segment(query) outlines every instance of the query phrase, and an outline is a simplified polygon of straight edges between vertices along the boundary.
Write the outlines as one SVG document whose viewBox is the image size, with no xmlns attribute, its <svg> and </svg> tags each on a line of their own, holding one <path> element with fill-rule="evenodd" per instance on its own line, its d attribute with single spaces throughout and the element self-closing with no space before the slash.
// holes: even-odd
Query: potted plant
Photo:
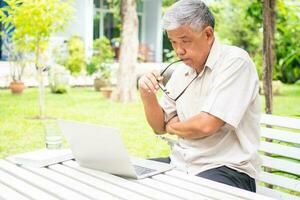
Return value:
<svg viewBox="0 0 300 200">
<path fill-rule="evenodd" d="M 22 74 L 23 76 L 25 66 L 26 66 L 22 53 L 18 52 L 13 42 L 8 39 L 9 38 L 6 33 L 7 32 L 3 32 L 2 35 L 4 39 L 4 46 L 3 50 L 5 51 L 8 56 L 8 58 L 10 69 L 10 73 L 12 81 L 10 82 L 9 89 L 10 87 L 12 93 L 15 94 L 21 94 L 25 88 L 24 82 L 22 80 Z"/>
<path fill-rule="evenodd" d="M 25 88 L 24 82 L 22 81 L 22 77 L 24 70 L 25 64 L 20 61 L 21 62 L 16 61 L 14 62 L 10 62 L 11 68 L 11 73 L 12 81 L 10 83 L 9 88 L 10 88 L 12 93 L 15 94 L 21 94 Z"/>
<path fill-rule="evenodd" d="M 111 69 L 108 63 L 112 63 L 114 57 L 114 53 L 109 41 L 106 37 L 102 37 L 100 38 L 95 40 L 93 46 L 93 54 L 87 66 L 87 71 L 89 75 L 95 75 L 94 83 L 94 87 L 96 91 L 101 91 L 107 95 L 107 93 L 112 93 L 110 92 L 105 92 L 111 90 L 111 80 L 110 82 L 111 75 Z"/>
<path fill-rule="evenodd" d="M 97 80 L 101 82 L 100 86 L 100 90 L 104 97 L 109 98 L 110 98 L 111 95 L 113 90 L 111 79 L 111 69 L 109 65 L 104 63 L 100 66 L 100 67 L 98 71 L 98 76 L 95 80 L 95 81 Z"/>
</svg>

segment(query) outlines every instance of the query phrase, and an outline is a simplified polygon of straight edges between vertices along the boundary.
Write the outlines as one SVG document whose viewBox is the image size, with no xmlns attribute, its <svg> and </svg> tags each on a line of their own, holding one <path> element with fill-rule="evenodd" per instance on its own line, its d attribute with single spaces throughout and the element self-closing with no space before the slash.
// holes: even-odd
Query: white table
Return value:
<svg viewBox="0 0 300 200">
<path fill-rule="evenodd" d="M 106 173 L 98 171 L 80 167 L 76 162 L 72 160 L 42 168 L 31 168 L 19 166 L 7 160 L 0 160 L 0 199 L 10 199 L 14 200 L 33 199 L 41 200 L 54 199 L 68 199 L 72 200 L 91 199 L 118 199 L 141 200 L 157 199 L 164 200 L 171 200 L 188 199 L 192 200 L 203 199 L 254 199 L 252 200 L 272 199 L 271 198 L 229 186 L 202 178 L 190 175 L 174 170 L 145 179 L 139 180 L 126 179 Z"/>
</svg>

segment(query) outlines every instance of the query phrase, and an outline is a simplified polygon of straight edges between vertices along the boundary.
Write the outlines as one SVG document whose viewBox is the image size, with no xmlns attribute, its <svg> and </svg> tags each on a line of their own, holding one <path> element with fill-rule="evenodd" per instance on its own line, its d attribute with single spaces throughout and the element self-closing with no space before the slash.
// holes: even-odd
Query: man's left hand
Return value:
<svg viewBox="0 0 300 200">
<path fill-rule="evenodd" d="M 171 120 L 170 119 L 166 125 L 166 132 L 170 134 L 174 134 L 174 130 L 169 126 L 172 124 L 180 122 L 179 118 L 177 117 L 179 116 L 177 116 L 173 117 Z"/>
</svg>

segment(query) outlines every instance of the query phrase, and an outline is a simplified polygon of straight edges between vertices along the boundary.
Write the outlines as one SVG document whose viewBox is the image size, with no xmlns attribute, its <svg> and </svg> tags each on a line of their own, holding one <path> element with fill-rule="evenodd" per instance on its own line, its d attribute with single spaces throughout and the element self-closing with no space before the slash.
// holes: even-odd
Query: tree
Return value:
<svg viewBox="0 0 300 200">
<path fill-rule="evenodd" d="M 300 29 L 299 23 L 300 19 L 299 11 L 300 13 L 300 8 L 295 2 L 295 5 L 290 5 L 282 0 L 277 0 L 276 3 L 277 14 L 276 17 L 276 39 L 275 43 L 276 55 L 276 64 L 274 69 L 273 78 L 278 79 L 285 83 L 294 83 L 300 80 L 300 33 L 299 35 Z"/>
<path fill-rule="evenodd" d="M 126 103 L 134 101 L 136 97 L 136 83 L 135 66 L 137 62 L 138 52 L 138 21 L 136 9 L 136 0 L 121 0 L 121 14 L 122 24 L 121 41 L 120 54 L 118 74 L 117 81 L 117 88 L 113 95 L 113 100 L 120 101 Z"/>
<path fill-rule="evenodd" d="M 33 61 L 38 72 L 39 92 L 39 107 L 40 109 L 39 118 L 44 118 L 45 109 L 44 94 L 44 82 L 43 78 L 44 64 L 42 60 L 45 56 L 45 52 L 48 46 L 51 34 L 63 30 L 69 20 L 73 10 L 71 6 L 71 0 L 50 0 L 52 1 L 44 0 L 6 0 L 7 6 L 0 8 L 0 19 L 7 31 L 13 30 L 12 33 L 12 39 L 19 51 L 34 55 Z"/>
<path fill-rule="evenodd" d="M 275 12 L 276 4 L 276 0 L 264 0 L 263 3 L 263 36 L 264 34 L 263 41 L 263 67 L 264 65 L 263 72 L 263 86 L 265 97 L 266 106 L 265 110 L 267 114 L 272 114 L 273 105 L 272 80 L 272 75 L 273 67 L 275 62 L 274 43 L 275 24 L 276 18 Z"/>
<path fill-rule="evenodd" d="M 215 1 L 209 4 L 209 6 L 215 17 L 216 22 L 215 33 L 220 40 L 225 43 L 240 47 L 246 50 L 254 60 L 260 77 L 261 79 L 262 63 L 262 41 L 263 35 L 261 31 L 262 25 L 262 13 L 261 4 L 260 0 L 245 1 L 235 0 L 229 0 L 225 1 Z"/>
</svg>

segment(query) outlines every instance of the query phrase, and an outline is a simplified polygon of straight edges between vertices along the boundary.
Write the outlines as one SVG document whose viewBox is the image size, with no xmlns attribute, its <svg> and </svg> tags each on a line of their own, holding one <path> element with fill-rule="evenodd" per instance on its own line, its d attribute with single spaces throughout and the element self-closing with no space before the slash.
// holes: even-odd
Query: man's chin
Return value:
<svg viewBox="0 0 300 200">
<path fill-rule="evenodd" d="M 187 59 L 183 60 L 183 62 L 184 64 L 190 66 L 188 67 L 192 67 L 192 60 L 190 59 Z"/>
</svg>

